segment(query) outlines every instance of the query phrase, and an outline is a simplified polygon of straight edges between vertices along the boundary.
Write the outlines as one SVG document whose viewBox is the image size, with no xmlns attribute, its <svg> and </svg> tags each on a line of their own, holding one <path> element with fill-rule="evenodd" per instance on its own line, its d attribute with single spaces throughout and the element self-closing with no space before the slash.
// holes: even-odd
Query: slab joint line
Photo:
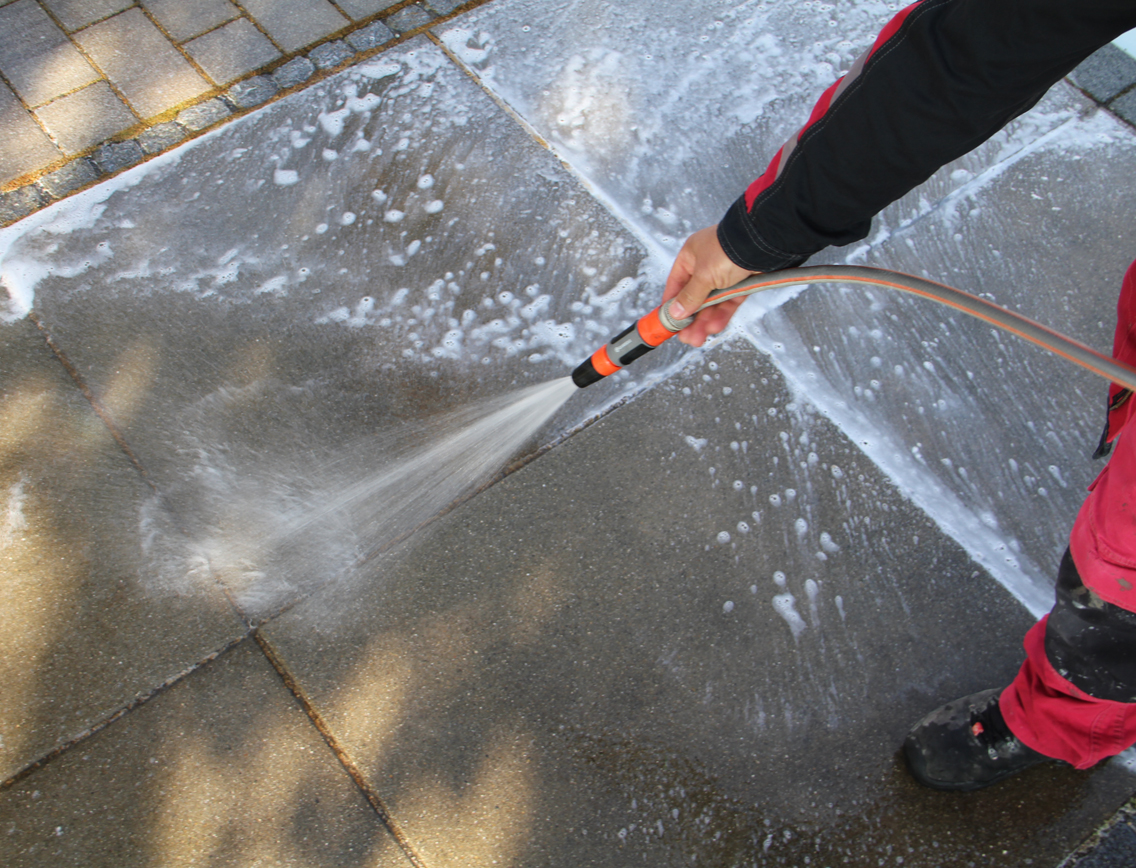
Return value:
<svg viewBox="0 0 1136 868">
<path fill-rule="evenodd" d="M 167 679 L 158 686 L 140 694 L 106 718 L 74 736 L 66 743 L 59 745 L 0 783 L 0 792 L 9 789 L 52 761 L 111 725 L 123 717 L 176 685 L 193 673 L 236 647 L 247 639 L 249 634 L 245 633 L 187 668 Z"/>
<path fill-rule="evenodd" d="M 149 486 L 157 493 L 157 488 L 151 480 L 147 471 L 115 423 L 106 407 L 101 403 L 87 384 L 78 370 L 54 340 L 50 332 L 37 314 L 33 310 L 28 316 L 43 336 L 47 345 L 72 379 L 119 447 L 135 467 Z"/>
<path fill-rule="evenodd" d="M 415 851 L 405 834 L 394 821 L 381 797 L 370 787 L 361 771 L 347 753 L 309 698 L 292 675 L 270 642 L 258 629 L 253 631 L 252 636 L 270 664 L 296 699 L 337 759 L 374 811 L 383 825 L 395 840 L 411 864 L 417 868 L 426 868 L 425 863 Z"/>
</svg>

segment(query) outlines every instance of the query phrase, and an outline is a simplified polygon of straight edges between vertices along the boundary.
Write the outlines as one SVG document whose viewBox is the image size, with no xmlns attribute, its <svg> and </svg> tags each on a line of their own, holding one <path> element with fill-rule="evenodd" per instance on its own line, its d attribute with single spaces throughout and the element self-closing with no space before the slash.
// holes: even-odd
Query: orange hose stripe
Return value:
<svg viewBox="0 0 1136 868">
<path fill-rule="evenodd" d="M 640 337 L 648 346 L 657 347 L 676 334 L 664 326 L 659 315 L 661 306 L 656 308 L 649 314 L 645 315 L 638 321 L 637 328 Z"/>
<path fill-rule="evenodd" d="M 621 368 L 612 362 L 608 355 L 606 346 L 602 346 L 591 356 L 591 362 L 597 373 L 605 377 L 615 373 Z"/>
</svg>

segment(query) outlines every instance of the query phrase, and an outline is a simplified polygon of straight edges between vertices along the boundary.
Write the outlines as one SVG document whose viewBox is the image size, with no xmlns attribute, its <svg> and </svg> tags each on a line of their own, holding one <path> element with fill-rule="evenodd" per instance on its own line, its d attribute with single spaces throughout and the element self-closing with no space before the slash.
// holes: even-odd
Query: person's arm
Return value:
<svg viewBox="0 0 1136 868">
<path fill-rule="evenodd" d="M 804 127 L 778 151 L 764 174 L 734 203 L 714 231 L 716 246 L 700 232 L 687 241 L 667 282 L 664 300 L 674 297 L 687 313 L 698 306 L 725 278 L 797 266 L 825 247 L 846 245 L 867 237 L 873 215 L 925 180 L 941 166 L 977 147 L 1038 101 L 1047 90 L 1095 50 L 1136 25 L 1136 1 L 1115 0 L 921 0 L 897 14 L 851 70 L 824 93 Z M 725 326 L 737 305 L 725 310 L 708 309 L 679 337 L 696 346 Z"/>
</svg>

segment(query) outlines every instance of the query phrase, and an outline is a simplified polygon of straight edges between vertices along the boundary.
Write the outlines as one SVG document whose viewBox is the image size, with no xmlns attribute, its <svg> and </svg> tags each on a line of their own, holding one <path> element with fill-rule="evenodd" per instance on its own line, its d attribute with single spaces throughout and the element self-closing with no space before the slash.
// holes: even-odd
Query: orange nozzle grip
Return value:
<svg viewBox="0 0 1136 868">
<path fill-rule="evenodd" d="M 602 346 L 591 356 L 591 361 L 595 371 L 603 377 L 609 376 L 619 370 L 619 366 L 613 363 L 608 355 L 606 346 Z"/>
</svg>

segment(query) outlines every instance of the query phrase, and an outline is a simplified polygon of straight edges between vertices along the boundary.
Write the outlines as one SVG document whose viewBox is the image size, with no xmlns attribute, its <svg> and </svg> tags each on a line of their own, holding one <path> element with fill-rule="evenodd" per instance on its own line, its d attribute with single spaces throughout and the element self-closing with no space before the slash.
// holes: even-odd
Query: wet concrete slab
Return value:
<svg viewBox="0 0 1136 868">
<path fill-rule="evenodd" d="M 190 676 L 116 725 L 92 737 L 82 748 L 68 753 L 0 796 L 0 858 L 5 866 L 83 866 L 89 868 L 164 865 L 250 866 L 255 865 L 354 866 L 394 868 L 411 864 L 251 639 Z"/>
<path fill-rule="evenodd" d="M 942 511 L 961 537 L 981 538 L 984 525 L 1004 541 L 1007 566 L 1030 576 L 1046 602 L 1073 519 L 1102 462 L 1091 460 L 1103 427 L 1107 382 L 1023 341 L 942 306 L 884 291 L 813 287 L 751 326 L 763 345 L 780 344 L 777 358 L 802 382 L 830 393 L 825 400 L 839 414 L 860 419 L 876 439 L 875 454 L 911 481 L 924 506 L 934 512 L 936 498 L 958 504 Z M 946 282 L 1043 323 L 1110 355 L 1120 283 L 1136 249 L 1136 235 L 1127 206 L 1112 193 L 1136 171 L 1136 137 L 1131 129 L 1065 90 L 1050 100 L 1068 99 L 1067 121 L 1011 160 L 972 177 L 967 184 L 919 217 L 912 202 L 901 202 L 882 215 L 874 243 L 832 259 L 899 270 Z"/>
<path fill-rule="evenodd" d="M 646 276 L 643 249 L 539 143 L 428 41 L 421 38 L 54 207 L 9 230 L 10 244 L 1 265 L 16 313 L 32 305 L 128 441 L 162 495 L 154 504 L 172 530 L 158 541 L 160 568 L 184 577 L 187 563 L 209 562 L 249 615 L 264 616 L 325 580 L 356 555 L 350 515 L 329 539 L 311 540 L 302 557 L 265 562 L 252 549 L 302 507 L 356 480 L 385 456 L 379 435 L 480 399 L 564 375 L 635 313 Z M 614 382 L 588 394 L 597 407 L 623 386 Z"/>
<path fill-rule="evenodd" d="M 1008 682 L 1021 659 L 1020 640 L 1033 617 L 892 485 L 852 442 L 787 386 L 770 360 L 739 340 L 721 347 L 440 520 L 428 533 L 376 561 L 367 579 L 328 587 L 264 628 L 264 637 L 429 865 L 539 864 L 548 865 L 711 864 L 1053 865 L 1136 788 L 1136 779 L 1117 766 L 1087 774 L 1046 767 L 990 792 L 964 798 L 922 790 L 910 780 L 896 755 L 905 733 L 927 710 L 955 696 Z"/>
<path fill-rule="evenodd" d="M 30 320 L 0 325 L 0 609 L 5 627 L 0 633 L 0 779 L 5 780 L 49 752 L 65 744 L 240 636 L 246 630 L 217 585 L 157 585 L 146 567 L 147 517 L 145 507 L 154 494 L 102 423 Z"/>
<path fill-rule="evenodd" d="M 486 85 L 533 125 L 662 259 L 691 231 L 716 222 L 808 114 L 816 98 L 871 42 L 893 11 L 869 1 L 814 8 L 791 2 L 623 4 L 576 0 L 554 7 L 531 0 L 501 0 L 441 28 L 441 39 Z M 760 324 L 761 313 L 786 299 L 766 303 L 748 319 L 761 347 L 775 352 L 802 388 L 815 390 L 826 411 L 863 433 L 873 457 L 970 550 L 1040 611 L 1049 604 L 1049 585 L 1085 487 L 1097 470 L 1084 457 L 1094 449 L 1103 421 L 1101 383 L 961 317 L 944 318 L 935 306 L 865 291 L 811 290 Z M 1109 349 L 1118 282 L 1136 247 L 1123 202 L 1109 192 L 1124 187 L 1132 172 L 1133 132 L 1065 83 L 1058 85 L 1039 105 L 973 152 L 948 165 L 879 216 L 867 244 L 823 252 L 814 262 L 850 262 L 898 269 L 981 293 L 1103 350 Z M 566 12 L 599 24 L 566 32 L 561 17 Z"/>
<path fill-rule="evenodd" d="M 765 168 L 782 143 L 806 121 L 816 100 L 870 45 L 896 9 L 872 0 L 805 6 L 793 0 L 710 0 L 677 0 L 663 4 L 642 0 L 613 4 L 597 0 L 571 0 L 554 4 L 533 0 L 495 0 L 438 29 L 440 38 L 478 77 L 526 120 L 649 241 L 672 253 L 690 232 L 719 221 L 729 206 Z M 1061 118 L 1044 104 L 921 188 L 922 195 L 934 202 L 965 182 L 952 174 L 961 167 L 973 171 L 996 162 L 1050 130 Z M 566 26 L 565 21 L 588 21 L 589 27 Z"/>
</svg>

